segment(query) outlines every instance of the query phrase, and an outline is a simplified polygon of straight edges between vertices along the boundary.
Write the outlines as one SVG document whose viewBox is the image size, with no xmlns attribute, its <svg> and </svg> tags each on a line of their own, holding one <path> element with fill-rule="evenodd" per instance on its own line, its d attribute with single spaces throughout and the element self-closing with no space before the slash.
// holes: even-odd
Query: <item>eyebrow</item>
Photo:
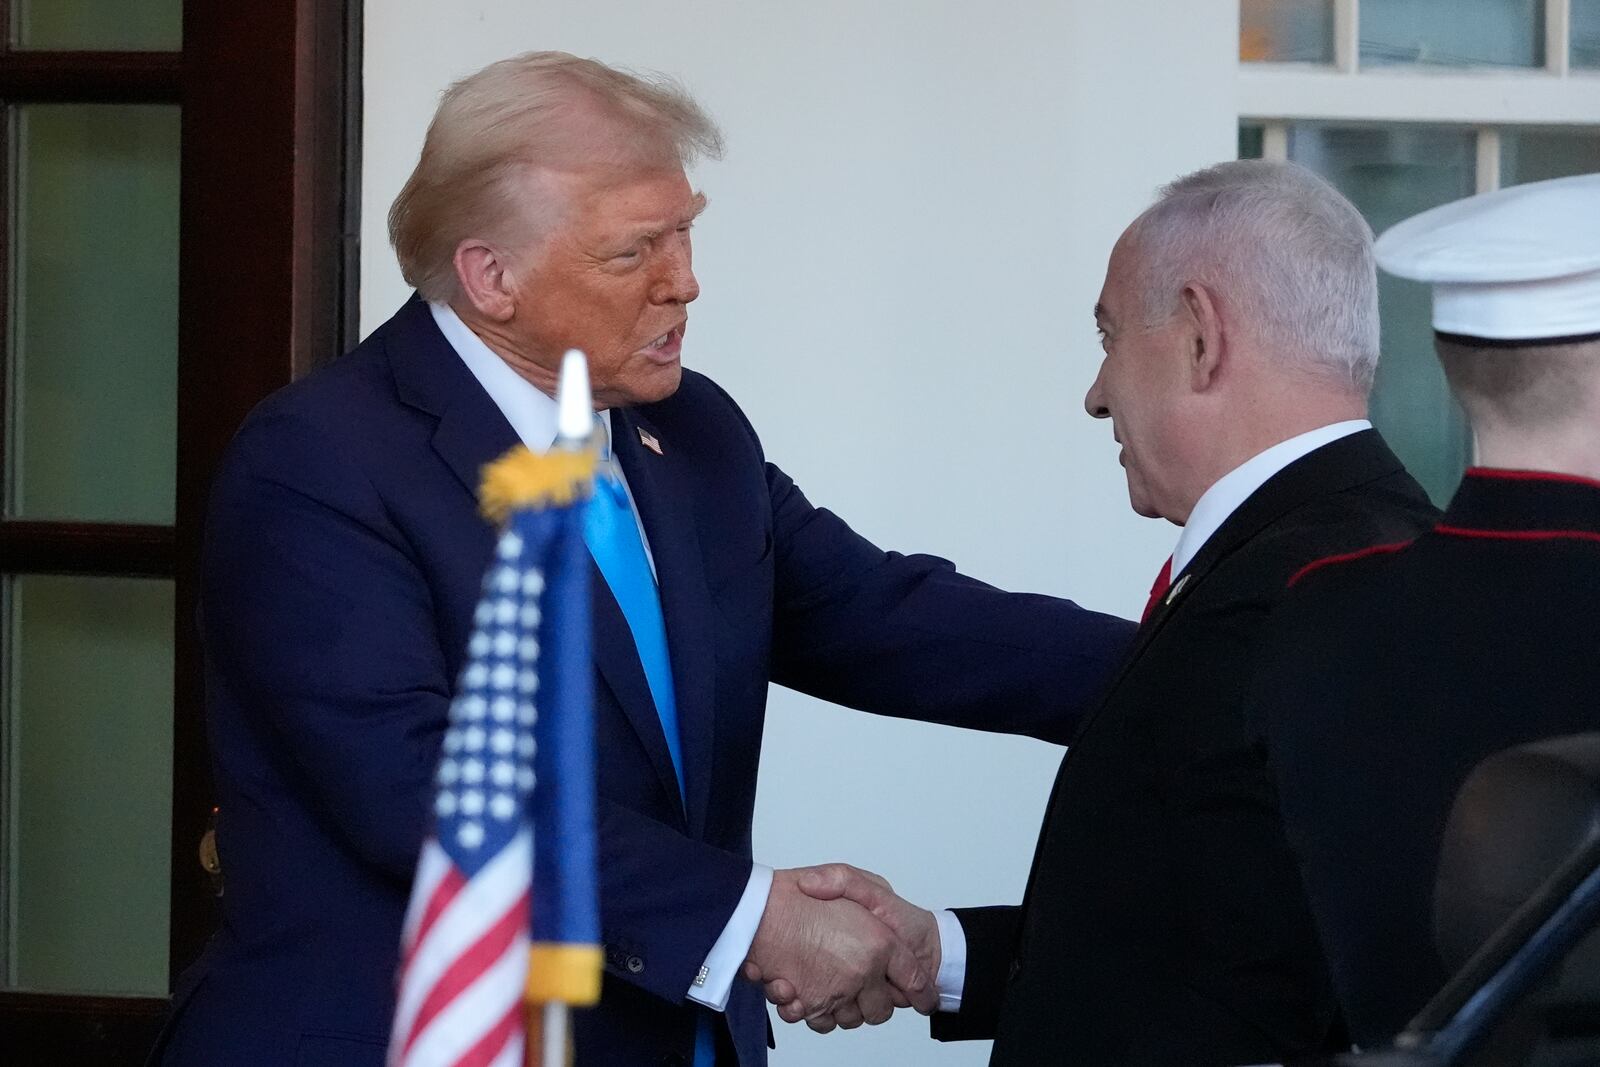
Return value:
<svg viewBox="0 0 1600 1067">
<path fill-rule="evenodd" d="M 709 204 L 709 199 L 702 193 L 696 192 L 691 200 L 688 212 L 673 225 L 665 227 L 660 227 L 639 231 L 634 236 L 635 240 L 643 239 L 653 241 L 659 239 L 669 229 L 675 229 L 684 225 L 693 223 L 706 209 Z"/>
</svg>

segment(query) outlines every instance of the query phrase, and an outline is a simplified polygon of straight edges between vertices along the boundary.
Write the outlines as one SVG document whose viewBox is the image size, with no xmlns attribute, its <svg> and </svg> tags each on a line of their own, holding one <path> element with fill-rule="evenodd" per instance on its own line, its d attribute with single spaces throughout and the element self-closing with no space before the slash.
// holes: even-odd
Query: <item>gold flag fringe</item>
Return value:
<svg viewBox="0 0 1600 1067">
<path fill-rule="evenodd" d="M 484 517 L 497 524 L 503 524 L 513 510 L 533 506 L 565 506 L 587 497 L 591 491 L 597 462 L 596 453 L 591 449 L 576 451 L 555 450 L 539 457 L 520 444 L 483 469 L 480 491 L 480 510 Z"/>
</svg>

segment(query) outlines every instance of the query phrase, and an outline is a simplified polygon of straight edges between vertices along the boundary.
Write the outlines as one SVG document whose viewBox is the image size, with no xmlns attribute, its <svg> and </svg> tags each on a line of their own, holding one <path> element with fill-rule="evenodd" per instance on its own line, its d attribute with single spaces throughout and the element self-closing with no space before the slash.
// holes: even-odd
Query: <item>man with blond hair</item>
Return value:
<svg viewBox="0 0 1600 1067">
<path fill-rule="evenodd" d="M 774 871 L 751 858 L 751 819 L 768 681 L 868 711 L 1063 740 L 1127 643 L 1132 626 L 1055 599 L 1004 593 L 959 575 L 944 560 L 882 552 L 807 498 L 763 453 L 755 431 L 720 387 L 681 366 L 688 305 L 698 296 L 689 233 L 706 200 L 688 184 L 686 165 L 721 149 L 717 129 L 679 88 L 559 53 L 534 53 L 497 63 L 453 86 L 442 99 L 415 170 L 390 212 L 391 240 L 416 296 L 350 354 L 263 402 L 239 432 L 214 490 L 205 546 L 203 606 L 211 735 L 220 809 L 216 838 L 227 883 L 222 930 L 180 988 L 163 1053 L 169 1065 L 380 1064 L 395 1007 L 393 984 L 408 886 L 430 815 L 431 781 L 493 533 L 475 510 L 479 468 L 519 442 L 542 453 L 555 439 L 554 382 L 565 349 L 587 353 L 607 471 L 594 505 L 620 520 L 585 530 L 593 561 L 602 930 L 606 968 L 601 1005 L 575 1019 L 578 1063 L 748 1067 L 765 1062 L 768 1031 L 760 989 L 739 978 L 743 963 L 793 981 L 807 1010 L 847 1025 L 883 1021 L 897 1005 L 933 1009 L 932 978 L 888 928 L 852 901 L 818 901 L 798 891 L 798 871 Z M 522 1062 L 513 1041 L 458 1051 L 466 1063 Z M 455 1037 L 448 1011 L 416 1023 L 417 1039 L 445 1048 Z"/>
</svg>

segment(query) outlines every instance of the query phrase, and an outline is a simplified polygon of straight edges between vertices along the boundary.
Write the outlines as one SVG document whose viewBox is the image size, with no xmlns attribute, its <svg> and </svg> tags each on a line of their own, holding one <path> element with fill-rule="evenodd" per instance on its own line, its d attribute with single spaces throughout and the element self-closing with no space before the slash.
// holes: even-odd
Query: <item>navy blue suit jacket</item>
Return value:
<svg viewBox="0 0 1600 1067">
<path fill-rule="evenodd" d="M 432 775 L 493 532 L 475 511 L 480 468 L 518 442 L 510 426 L 437 329 L 425 304 L 414 299 L 354 351 L 260 404 L 235 439 L 213 492 L 206 536 L 202 611 L 209 724 L 220 809 L 217 835 L 226 887 L 221 931 L 180 987 L 163 1054 L 170 1065 L 380 1064 L 391 1014 L 401 919 L 430 808 Z M 751 868 L 751 823 L 768 681 L 872 712 L 1064 741 L 1128 643 L 1133 625 L 1053 598 L 1004 593 L 959 575 L 942 559 L 882 552 L 808 500 L 763 454 L 755 433 L 730 398 L 706 377 L 686 371 L 680 391 L 661 403 L 613 413 L 613 437 L 657 562 L 683 738 L 687 802 L 681 800 L 665 742 L 624 618 L 596 571 L 594 583 L 603 929 L 607 967 L 601 1005 L 575 1021 L 581 1064 L 657 1064 L 688 1059 L 698 1010 L 685 994 L 745 887 Z M 760 989 L 739 979 L 729 1001 L 723 1038 L 746 1066 L 765 1062 L 767 1023 Z M 642 448 L 637 430 L 655 435 L 664 454 Z"/>
</svg>

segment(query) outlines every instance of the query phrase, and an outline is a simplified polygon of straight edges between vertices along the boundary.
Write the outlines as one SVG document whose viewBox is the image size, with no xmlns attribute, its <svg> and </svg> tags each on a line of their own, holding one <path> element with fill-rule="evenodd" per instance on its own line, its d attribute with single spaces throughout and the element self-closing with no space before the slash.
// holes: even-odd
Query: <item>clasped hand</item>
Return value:
<svg viewBox="0 0 1600 1067">
<path fill-rule="evenodd" d="M 901 899 L 880 876 L 842 864 L 776 871 L 768 904 L 744 967 L 744 977 L 763 984 L 768 1000 L 777 1005 L 780 1018 L 791 1023 L 802 1021 L 818 1033 L 885 1022 L 897 1007 L 912 1007 L 926 1016 L 938 1008 L 935 980 L 940 964 L 940 944 L 934 915 Z"/>
</svg>

